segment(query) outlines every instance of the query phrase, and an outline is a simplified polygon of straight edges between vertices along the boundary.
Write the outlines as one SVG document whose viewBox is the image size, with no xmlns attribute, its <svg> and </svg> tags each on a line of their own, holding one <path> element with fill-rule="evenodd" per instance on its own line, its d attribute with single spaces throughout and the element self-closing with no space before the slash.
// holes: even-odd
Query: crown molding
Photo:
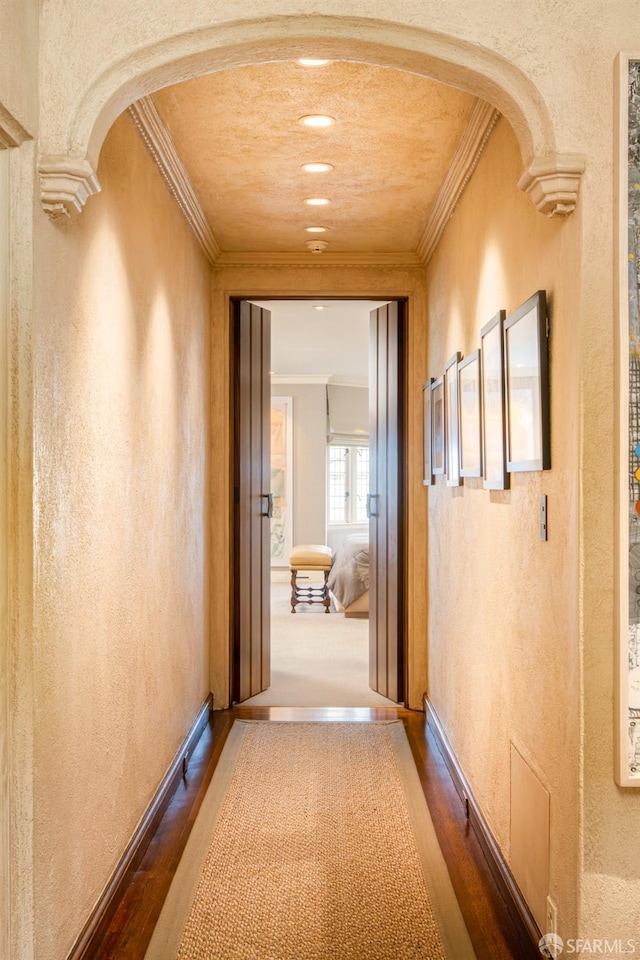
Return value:
<svg viewBox="0 0 640 960">
<path fill-rule="evenodd" d="M 63 220 L 81 212 L 88 198 L 101 190 L 98 179 L 88 160 L 66 157 L 45 157 L 41 158 L 38 164 L 38 170 L 40 185 L 40 197 L 44 212 L 54 221 Z"/>
<path fill-rule="evenodd" d="M 135 126 L 166 184 L 197 239 L 205 255 L 211 264 L 216 263 L 220 257 L 221 251 L 188 175 L 167 128 L 158 112 L 153 99 L 148 95 L 132 103 L 128 110 Z"/>
<path fill-rule="evenodd" d="M 364 378 L 357 378 L 326 374 L 309 374 L 301 373 L 283 374 L 273 373 L 270 378 L 272 384 L 291 384 L 328 385 L 354 387 L 368 389 L 368 381 Z"/>
<path fill-rule="evenodd" d="M 270 379 L 272 384 L 296 384 L 319 385 L 325 385 L 329 383 L 331 378 L 329 374 L 310 374 L 298 373 L 284 374 L 272 373 Z"/>
<path fill-rule="evenodd" d="M 367 378 L 361 378 L 338 376 L 331 376 L 329 380 L 329 385 L 361 388 L 364 389 L 368 389 L 369 385 Z"/>
<path fill-rule="evenodd" d="M 570 215 L 574 210 L 577 202 L 581 178 L 585 168 L 585 158 L 578 155 L 564 155 L 560 154 L 541 158 L 535 158 L 518 182 L 518 188 L 529 194 L 537 210 L 548 217 L 564 217 Z"/>
<path fill-rule="evenodd" d="M 417 248 L 417 254 L 423 266 L 428 263 L 439 242 L 443 232 L 456 207 L 465 188 L 476 168 L 500 114 L 493 106 L 481 100 L 476 100 L 469 116 L 468 121 L 439 192 L 430 211 L 426 225 Z"/>
<path fill-rule="evenodd" d="M 309 252 L 276 253 L 264 252 L 235 252 L 224 251 L 216 262 L 216 266 L 286 265 L 295 265 L 320 266 L 324 264 L 351 266 L 351 265 L 372 266 L 392 266 L 415 267 L 422 265 L 416 253 L 369 253 L 365 252 L 343 253 L 328 253 L 316 254 Z"/>
<path fill-rule="evenodd" d="M 10 148 L 19 146 L 26 141 L 33 138 L 28 132 L 4 105 L 0 102 L 0 149 Z"/>
</svg>

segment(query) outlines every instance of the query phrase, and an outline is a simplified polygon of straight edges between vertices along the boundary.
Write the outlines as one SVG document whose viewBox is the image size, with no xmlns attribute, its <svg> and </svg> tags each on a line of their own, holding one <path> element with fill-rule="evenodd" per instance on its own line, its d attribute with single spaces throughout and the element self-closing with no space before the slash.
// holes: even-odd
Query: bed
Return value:
<svg viewBox="0 0 640 960">
<path fill-rule="evenodd" d="M 347 538 L 336 551 L 333 564 L 328 579 L 328 587 L 336 610 L 348 616 L 367 617 L 369 609 L 369 541 L 366 535 L 355 535 Z"/>
</svg>

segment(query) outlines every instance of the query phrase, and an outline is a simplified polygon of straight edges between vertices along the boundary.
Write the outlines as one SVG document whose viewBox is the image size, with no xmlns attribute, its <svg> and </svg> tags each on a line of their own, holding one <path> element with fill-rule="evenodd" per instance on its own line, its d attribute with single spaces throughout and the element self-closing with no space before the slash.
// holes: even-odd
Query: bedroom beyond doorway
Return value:
<svg viewBox="0 0 640 960">
<path fill-rule="evenodd" d="M 289 557 L 294 544 L 328 544 L 338 561 L 354 539 L 364 543 L 358 554 L 368 557 L 369 411 L 370 313 L 381 304 L 377 301 L 271 300 L 262 305 L 271 313 L 271 486 L 274 516 L 271 521 L 271 686 L 247 703 L 289 706 L 385 706 L 392 702 L 369 688 L 368 570 L 364 564 L 351 565 L 355 571 L 344 593 L 336 584 L 328 616 L 321 604 L 297 604 L 296 615 L 291 613 Z M 305 572 L 301 577 L 314 579 L 314 572 Z"/>
</svg>

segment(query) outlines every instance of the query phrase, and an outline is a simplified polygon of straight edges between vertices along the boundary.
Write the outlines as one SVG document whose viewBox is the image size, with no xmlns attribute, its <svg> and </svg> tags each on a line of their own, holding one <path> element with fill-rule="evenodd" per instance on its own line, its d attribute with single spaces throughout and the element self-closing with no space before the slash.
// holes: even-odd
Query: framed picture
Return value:
<svg viewBox="0 0 640 960">
<path fill-rule="evenodd" d="M 545 291 L 538 291 L 504 321 L 505 384 L 507 405 L 507 471 L 512 472 L 533 471 L 550 469 L 549 380 L 547 316 Z"/>
<path fill-rule="evenodd" d="M 622 787 L 640 789 L 640 305 L 638 295 L 640 279 L 640 193 L 637 189 L 637 129 L 640 123 L 640 106 L 637 95 L 640 84 L 640 57 L 620 53 L 617 60 L 617 96 L 615 185 L 616 189 L 616 236 L 615 303 L 617 326 L 615 341 L 616 371 L 616 455 L 614 470 L 617 491 L 616 624 L 614 701 L 614 773 L 616 782 Z"/>
<path fill-rule="evenodd" d="M 429 378 L 422 387 L 423 397 L 423 485 L 432 485 L 434 481 L 432 466 L 432 444 L 431 440 L 432 428 L 431 403 L 433 378 Z"/>
<path fill-rule="evenodd" d="M 432 381 L 431 386 L 431 468 L 433 476 L 444 475 L 446 466 L 445 431 L 445 407 L 444 378 L 441 377 Z"/>
<path fill-rule="evenodd" d="M 507 471 L 505 409 L 503 346 L 503 325 L 506 315 L 505 311 L 499 311 L 488 324 L 481 329 L 481 352 L 482 436 L 483 464 L 483 488 L 488 489 L 509 489 L 510 479 Z"/>
<path fill-rule="evenodd" d="M 270 489 L 273 493 L 274 504 L 273 515 L 270 521 L 270 553 L 272 566 L 287 566 L 289 555 L 293 547 L 293 507 L 292 444 L 292 419 L 293 397 L 271 397 L 270 436 L 271 476 Z"/>
<path fill-rule="evenodd" d="M 476 350 L 458 364 L 459 429 L 460 433 L 459 447 L 460 451 L 460 477 L 482 477 L 481 396 L 481 374 L 480 351 Z"/>
<path fill-rule="evenodd" d="M 445 409 L 447 486 L 459 486 L 462 482 L 460 471 L 459 424 L 458 373 L 458 364 L 462 355 L 457 351 L 446 365 L 444 377 L 445 387 Z"/>
</svg>

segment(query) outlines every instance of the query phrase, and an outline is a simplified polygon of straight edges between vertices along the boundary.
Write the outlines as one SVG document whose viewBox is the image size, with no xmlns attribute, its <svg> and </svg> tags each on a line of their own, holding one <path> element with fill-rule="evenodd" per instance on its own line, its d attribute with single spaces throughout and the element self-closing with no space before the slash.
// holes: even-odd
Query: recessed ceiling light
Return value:
<svg viewBox="0 0 640 960">
<path fill-rule="evenodd" d="M 299 118 L 299 123 L 305 126 L 315 128 L 322 128 L 332 126 L 335 122 L 335 118 L 327 115 L 308 115 Z"/>
<path fill-rule="evenodd" d="M 312 198 L 306 198 L 303 202 L 308 205 L 315 206 L 323 206 L 329 204 L 330 200 L 327 198 L 321 198 L 316 197 Z"/>
<path fill-rule="evenodd" d="M 325 162 L 310 162 L 302 165 L 302 169 L 306 172 L 312 173 L 316 173 L 327 172 L 333 169 L 333 165 Z"/>
<path fill-rule="evenodd" d="M 306 58 L 302 58 L 298 60 L 299 64 L 304 66 L 311 67 L 323 66 L 330 62 L 328 59 Z"/>
<path fill-rule="evenodd" d="M 305 228 L 305 232 L 314 233 L 322 233 L 327 232 L 328 228 L 324 226 L 310 226 Z"/>
<path fill-rule="evenodd" d="M 315 305 L 314 308 L 316 310 L 321 311 L 325 309 L 326 309 L 324 305 Z"/>
</svg>

